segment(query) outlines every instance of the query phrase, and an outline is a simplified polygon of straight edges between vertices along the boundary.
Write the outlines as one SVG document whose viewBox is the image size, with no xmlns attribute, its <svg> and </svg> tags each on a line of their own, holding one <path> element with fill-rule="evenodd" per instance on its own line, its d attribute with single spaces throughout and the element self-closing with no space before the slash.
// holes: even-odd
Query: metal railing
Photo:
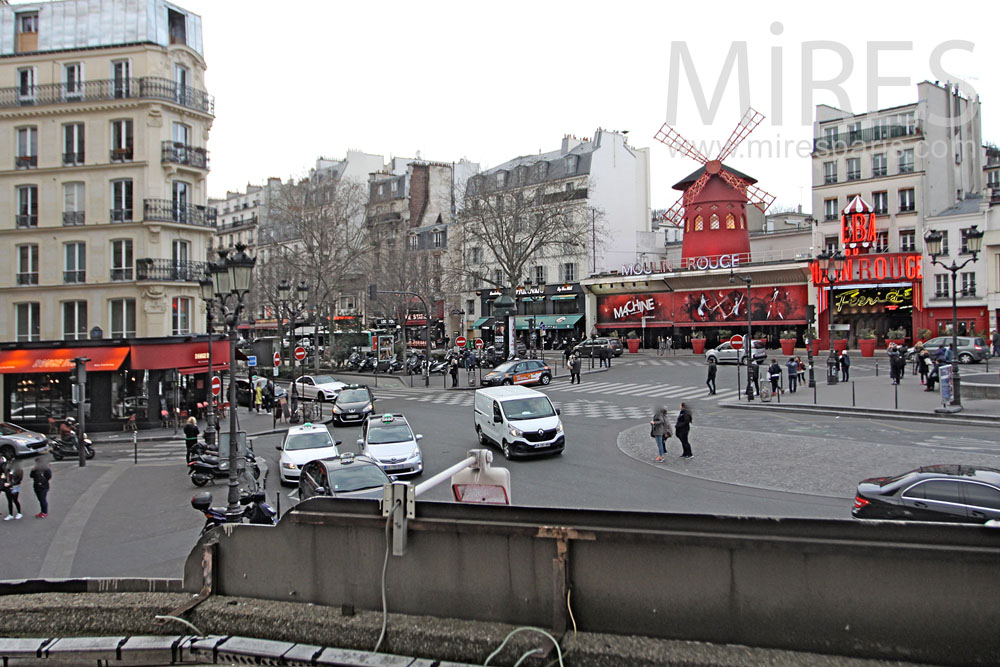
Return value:
<svg viewBox="0 0 1000 667">
<path fill-rule="evenodd" d="M 63 153 L 62 160 L 64 166 L 72 166 L 84 164 L 85 158 L 85 154 L 83 150 L 78 152 L 71 152 Z"/>
<path fill-rule="evenodd" d="M 853 146 L 892 139 L 919 135 L 921 132 L 919 126 L 915 125 L 910 126 L 904 125 L 888 125 L 871 127 L 856 131 L 814 138 L 814 151 L 828 151 L 845 150 Z"/>
<path fill-rule="evenodd" d="M 36 272 L 27 272 L 25 273 L 20 273 L 16 274 L 16 284 L 20 286 L 29 285 L 39 285 L 39 274 Z"/>
<path fill-rule="evenodd" d="M 63 212 L 63 226 L 79 226 L 85 224 L 85 211 L 72 211 L 70 212 Z"/>
<path fill-rule="evenodd" d="M 215 208 L 173 202 L 172 200 L 152 199 L 144 199 L 144 220 L 170 222 L 200 226 L 215 227 L 217 213 Z"/>
<path fill-rule="evenodd" d="M 161 144 L 161 162 L 168 162 L 190 166 L 202 169 L 208 169 L 208 153 L 206 149 L 194 147 L 180 142 L 170 141 L 163 141 Z"/>
<path fill-rule="evenodd" d="M 129 146 L 124 148 L 117 148 L 109 151 L 109 160 L 114 163 L 132 161 L 134 154 L 134 146 Z"/>
<path fill-rule="evenodd" d="M 217 232 L 246 228 L 257 224 L 258 220 L 258 215 L 251 215 L 248 219 L 233 221 L 227 224 L 219 224 L 217 227 Z"/>
<path fill-rule="evenodd" d="M 141 258 L 136 261 L 136 281 L 170 281 L 197 282 L 205 275 L 208 262 L 150 258 Z"/>
<path fill-rule="evenodd" d="M 186 86 L 180 86 L 170 79 L 158 77 L 133 78 L 96 80 L 73 84 L 71 89 L 65 83 L 0 88 L 0 108 L 5 108 L 124 99 L 154 99 L 167 101 L 214 116 L 214 98 L 206 92 Z"/>
<path fill-rule="evenodd" d="M 67 270 L 63 272 L 63 282 L 67 284 L 77 284 L 86 282 L 86 270 Z"/>
<path fill-rule="evenodd" d="M 116 208 L 110 209 L 110 219 L 112 223 L 133 222 L 133 209 L 131 208 Z"/>
<path fill-rule="evenodd" d="M 15 161 L 15 165 L 16 169 L 28 169 L 37 167 L 37 156 L 31 155 L 33 156 L 16 156 Z"/>
<path fill-rule="evenodd" d="M 110 271 L 110 277 L 111 281 L 130 281 L 134 280 L 134 273 L 131 267 L 125 268 L 112 268 Z"/>
<path fill-rule="evenodd" d="M 37 227 L 37 214 L 30 214 L 26 215 L 16 215 L 16 228 L 32 228 Z"/>
</svg>

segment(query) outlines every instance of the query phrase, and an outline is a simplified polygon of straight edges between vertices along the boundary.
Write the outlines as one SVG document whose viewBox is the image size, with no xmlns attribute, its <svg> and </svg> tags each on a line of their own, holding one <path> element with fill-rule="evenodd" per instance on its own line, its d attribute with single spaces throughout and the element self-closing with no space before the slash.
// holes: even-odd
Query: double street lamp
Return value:
<svg viewBox="0 0 1000 667">
<path fill-rule="evenodd" d="M 242 515 L 238 477 L 238 455 L 237 395 L 235 375 L 238 326 L 246 295 L 250 291 L 252 274 L 257 259 L 245 253 L 246 245 L 237 243 L 235 253 L 230 255 L 228 250 L 218 250 L 219 260 L 209 265 L 213 295 L 209 293 L 207 281 L 202 281 L 202 295 L 206 300 L 209 316 L 209 328 L 211 329 L 213 307 L 217 304 L 227 329 L 229 342 L 229 368 L 230 374 L 229 393 L 230 415 L 229 442 L 229 484 L 226 515 L 229 522 L 240 522 Z M 212 362 L 211 357 L 209 361 L 210 373 Z"/>
<path fill-rule="evenodd" d="M 288 279 L 283 279 L 277 288 L 281 313 L 289 318 L 289 355 L 292 368 L 291 407 L 293 413 L 297 408 L 297 394 L 295 378 L 294 339 L 294 333 L 297 319 L 305 312 L 309 291 L 309 285 L 302 279 L 295 290 L 295 299 L 291 300 L 292 287 Z"/>
<path fill-rule="evenodd" d="M 846 259 L 840 250 L 827 249 L 823 251 L 815 258 L 822 277 L 830 290 L 830 301 L 832 301 L 834 285 L 839 281 Z M 827 362 L 827 384 L 837 384 L 838 378 L 836 353 L 833 343 L 833 336 L 834 328 L 832 307 L 828 306 L 828 333 L 830 348 L 830 352 Z M 815 387 L 812 347 L 811 342 L 807 347 L 809 371 L 809 387 Z"/>
<path fill-rule="evenodd" d="M 752 344 L 752 317 L 751 296 L 752 276 L 744 276 L 736 273 L 731 269 L 729 280 L 730 284 L 735 284 L 736 279 L 743 281 L 746 287 L 745 307 L 747 315 L 747 333 L 744 346 L 745 350 L 747 367 L 748 381 L 746 393 L 748 401 L 752 401 L 754 393 L 752 388 L 751 371 L 751 365 L 754 359 Z M 739 372 L 738 368 L 739 364 L 737 362 L 737 371 Z"/>
<path fill-rule="evenodd" d="M 924 237 L 926 249 L 931 258 L 932 263 L 942 267 L 951 273 L 952 327 L 952 358 L 951 363 L 952 397 L 949 411 L 956 412 L 962 409 L 961 403 L 960 380 L 958 362 L 957 319 L 957 293 L 956 289 L 957 273 L 969 263 L 977 261 L 978 254 L 981 250 L 984 231 L 979 230 L 977 224 L 961 230 L 964 241 L 963 252 L 972 255 L 960 264 L 953 260 L 950 266 L 938 261 L 937 257 L 942 254 L 942 249 L 944 234 L 933 229 L 928 230 Z"/>
</svg>

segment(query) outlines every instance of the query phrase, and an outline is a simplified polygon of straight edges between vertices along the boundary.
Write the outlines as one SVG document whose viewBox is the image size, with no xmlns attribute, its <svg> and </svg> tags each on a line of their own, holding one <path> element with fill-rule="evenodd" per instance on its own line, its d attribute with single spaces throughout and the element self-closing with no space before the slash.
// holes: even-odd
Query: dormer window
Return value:
<svg viewBox="0 0 1000 667">
<path fill-rule="evenodd" d="M 576 174 L 577 170 L 578 162 L 578 156 L 570 155 L 565 158 L 565 165 L 567 174 L 570 175 Z"/>
<path fill-rule="evenodd" d="M 543 179 L 547 176 L 548 168 L 548 162 L 543 161 L 536 164 L 536 175 L 538 179 Z"/>
<path fill-rule="evenodd" d="M 496 184 L 498 188 L 505 187 L 506 183 L 506 179 L 507 173 L 502 171 L 496 173 Z"/>
<path fill-rule="evenodd" d="M 38 50 L 38 38 L 39 16 L 37 11 L 24 11 L 16 14 L 15 22 L 16 30 L 16 53 L 22 53 L 33 52 Z"/>
</svg>

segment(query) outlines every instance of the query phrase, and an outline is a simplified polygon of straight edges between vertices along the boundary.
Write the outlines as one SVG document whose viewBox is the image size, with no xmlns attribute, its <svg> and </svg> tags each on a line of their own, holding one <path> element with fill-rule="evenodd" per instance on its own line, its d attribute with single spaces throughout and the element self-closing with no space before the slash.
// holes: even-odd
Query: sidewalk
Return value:
<svg viewBox="0 0 1000 667">
<path fill-rule="evenodd" d="M 237 413 L 239 429 L 246 431 L 249 437 L 278 433 L 287 430 L 290 425 L 286 422 L 273 423 L 273 419 L 270 413 L 257 413 L 250 411 L 244 407 L 240 407 Z M 137 442 L 180 440 L 184 440 L 183 425 L 175 429 L 171 427 L 163 428 L 142 429 L 137 432 Z M 94 445 L 109 444 L 118 444 L 132 442 L 132 432 L 112 431 L 90 433 Z M 229 429 L 229 414 L 220 420 L 220 430 L 227 433 Z M 202 434 L 206 428 L 206 423 L 204 418 L 197 423 Z M 329 404 L 325 404 L 323 420 L 329 419 Z"/>
</svg>

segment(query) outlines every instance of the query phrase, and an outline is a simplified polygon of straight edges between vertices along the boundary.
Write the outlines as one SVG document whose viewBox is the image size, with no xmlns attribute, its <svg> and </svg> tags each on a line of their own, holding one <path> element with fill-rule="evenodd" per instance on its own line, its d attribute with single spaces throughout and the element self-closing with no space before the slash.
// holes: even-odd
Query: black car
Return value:
<svg viewBox="0 0 1000 667">
<path fill-rule="evenodd" d="M 855 518 L 868 519 L 886 519 L 912 521 L 937 521 L 967 523 L 981 523 L 1000 519 L 1000 469 L 957 465 L 934 465 L 919 468 L 896 476 L 865 479 L 859 483 L 852 513 Z"/>
<path fill-rule="evenodd" d="M 312 461 L 303 466 L 299 478 L 298 495 L 300 501 L 316 496 L 366 498 L 382 498 L 384 485 L 392 481 L 374 460 L 364 456 L 357 456 L 351 453 L 342 453 L 340 456 Z"/>
<path fill-rule="evenodd" d="M 376 399 L 367 385 L 348 385 L 343 388 L 334 401 L 330 423 L 337 425 L 344 425 L 354 423 L 361 424 L 372 413 Z"/>
<path fill-rule="evenodd" d="M 573 352 L 582 357 L 600 356 L 598 350 L 605 348 L 610 350 L 612 356 L 617 356 L 610 338 L 599 337 L 585 340 L 574 347 Z"/>
</svg>

